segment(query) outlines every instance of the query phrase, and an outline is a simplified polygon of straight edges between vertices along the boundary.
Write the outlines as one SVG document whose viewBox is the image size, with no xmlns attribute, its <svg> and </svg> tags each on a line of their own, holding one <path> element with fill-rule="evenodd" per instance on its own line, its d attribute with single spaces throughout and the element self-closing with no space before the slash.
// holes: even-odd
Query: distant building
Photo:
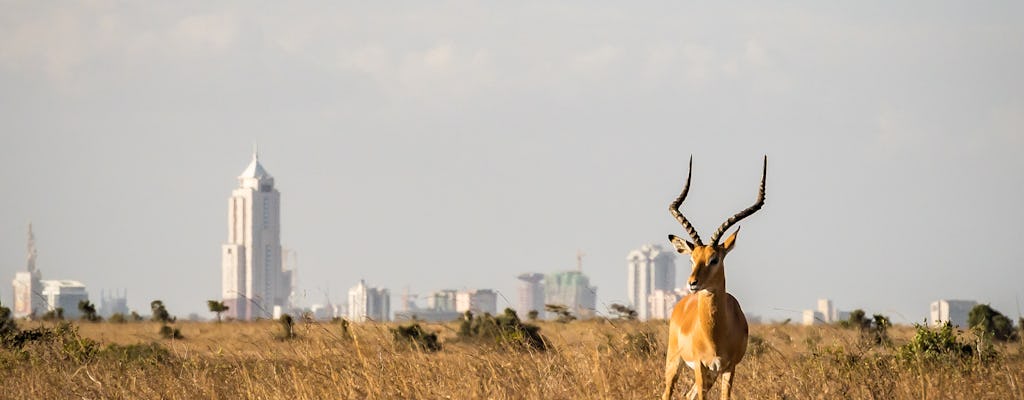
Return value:
<svg viewBox="0 0 1024 400">
<path fill-rule="evenodd" d="M 824 315 L 820 312 L 816 310 L 804 310 L 802 314 L 802 323 L 807 326 L 814 325 L 822 324 L 824 321 Z"/>
<path fill-rule="evenodd" d="M 414 320 L 432 322 L 446 322 L 458 319 L 463 315 L 457 311 L 457 301 L 458 291 L 447 289 L 434 292 L 427 296 L 427 308 L 419 308 L 412 304 L 407 310 L 397 311 L 394 314 L 394 321 L 409 321 Z"/>
<path fill-rule="evenodd" d="M 545 309 L 544 304 L 545 298 L 543 281 L 544 275 L 537 273 L 525 273 L 516 277 L 520 281 L 518 291 L 518 301 L 517 310 L 521 318 L 525 318 L 530 311 L 536 311 L 539 313 L 543 313 Z"/>
<path fill-rule="evenodd" d="M 549 274 L 545 276 L 545 304 L 566 306 L 568 310 L 578 317 L 585 318 L 594 316 L 596 307 L 596 287 L 590 286 L 589 278 L 580 271 L 576 270 Z"/>
<path fill-rule="evenodd" d="M 98 311 L 101 317 L 108 318 L 115 314 L 121 314 L 127 316 L 130 312 L 127 303 L 126 291 L 110 293 L 103 291 L 101 294 L 100 306 Z"/>
<path fill-rule="evenodd" d="M 931 303 L 930 307 L 929 326 L 934 327 L 948 321 L 954 326 L 964 328 L 968 328 L 968 318 L 970 311 L 978 304 L 974 301 L 970 300 L 938 300 Z"/>
<path fill-rule="evenodd" d="M 14 297 L 12 313 L 15 318 L 21 318 L 35 316 L 41 316 L 46 310 L 46 302 L 42 295 L 43 287 L 41 280 L 41 272 L 36 268 L 37 250 L 35 244 L 35 237 L 30 222 L 28 231 L 26 270 L 16 273 L 12 285 Z"/>
<path fill-rule="evenodd" d="M 77 319 L 82 315 L 78 308 L 79 301 L 89 301 L 85 285 L 80 282 L 71 280 L 42 280 L 43 287 L 42 294 L 46 301 L 46 311 L 53 311 L 59 308 L 63 309 L 63 315 L 65 319 Z"/>
<path fill-rule="evenodd" d="M 649 302 L 649 297 L 655 290 L 672 291 L 676 287 L 675 262 L 676 255 L 674 251 L 667 251 L 657 244 L 649 244 L 629 253 L 627 257 L 627 295 L 630 307 L 637 311 L 638 319 L 643 320 L 652 319 Z"/>
<path fill-rule="evenodd" d="M 456 303 L 457 291 L 448 289 L 431 293 L 427 298 L 427 306 L 429 310 L 443 312 L 456 312 Z"/>
<path fill-rule="evenodd" d="M 251 162 L 238 178 L 240 186 L 233 191 L 228 204 L 228 240 L 222 247 L 222 297 L 229 308 L 226 317 L 242 320 L 251 320 L 257 318 L 270 318 L 275 307 L 290 309 L 289 298 L 291 294 L 291 271 L 284 270 L 282 265 L 283 257 L 280 236 L 280 192 L 274 187 L 274 179 L 259 162 L 258 155 L 255 151 Z"/>
<path fill-rule="evenodd" d="M 837 310 L 830 299 L 825 298 L 817 299 L 817 309 L 813 310 L 803 310 L 803 325 L 809 325 L 835 323 L 839 321 L 848 319 L 849 312 Z"/>
<path fill-rule="evenodd" d="M 469 310 L 475 314 L 481 314 L 488 313 L 495 316 L 497 309 L 497 294 L 493 290 L 487 289 L 476 289 L 478 290 L 459 291 L 456 296 L 456 312 L 463 313 Z"/>
<path fill-rule="evenodd" d="M 670 319 L 674 306 L 686 294 L 681 290 L 677 289 L 673 290 L 661 290 L 659 289 L 652 292 L 648 297 L 648 306 L 649 310 L 648 319 Z"/>
<path fill-rule="evenodd" d="M 360 280 L 359 284 L 349 290 L 348 295 L 348 320 L 355 322 L 364 322 L 368 320 L 380 322 L 385 322 L 390 320 L 390 293 L 388 289 L 384 289 L 372 287 L 367 287 L 364 280 Z"/>
</svg>

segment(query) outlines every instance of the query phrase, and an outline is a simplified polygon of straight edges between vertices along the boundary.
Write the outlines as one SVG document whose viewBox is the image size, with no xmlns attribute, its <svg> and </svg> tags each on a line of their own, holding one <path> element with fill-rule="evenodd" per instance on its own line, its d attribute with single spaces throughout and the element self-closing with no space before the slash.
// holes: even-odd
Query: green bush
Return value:
<svg viewBox="0 0 1024 400">
<path fill-rule="evenodd" d="M 916 332 L 911 341 L 899 349 L 899 356 L 905 360 L 924 359 L 963 358 L 970 358 L 974 353 L 974 348 L 969 344 L 963 341 L 957 336 L 951 323 L 947 321 L 937 329 L 931 329 L 923 325 L 915 324 Z"/>
<path fill-rule="evenodd" d="M 985 304 L 979 304 L 970 311 L 968 318 L 968 324 L 973 329 L 978 329 L 980 333 L 999 341 L 1008 341 L 1016 338 L 1016 334 L 1011 320 L 998 311 Z"/>
</svg>

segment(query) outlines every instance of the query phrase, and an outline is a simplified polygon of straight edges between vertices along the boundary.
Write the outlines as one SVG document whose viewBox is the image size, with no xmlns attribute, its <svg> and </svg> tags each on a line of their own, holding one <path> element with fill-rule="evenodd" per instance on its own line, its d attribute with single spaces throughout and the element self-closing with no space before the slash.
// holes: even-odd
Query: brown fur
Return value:
<svg viewBox="0 0 1024 400">
<path fill-rule="evenodd" d="M 722 376 L 721 399 L 730 399 L 733 373 L 736 366 L 744 357 L 748 338 L 748 326 L 744 315 L 737 300 L 725 290 L 724 257 L 734 248 L 737 230 L 720 246 L 695 245 L 675 236 L 669 236 L 680 253 L 689 253 L 694 266 L 687 283 L 697 282 L 698 290 L 684 297 L 674 307 L 670 322 L 666 363 L 664 400 L 669 400 L 683 364 L 691 365 L 695 373 L 695 384 L 688 393 L 688 399 L 702 399 L 718 377 Z"/>
</svg>

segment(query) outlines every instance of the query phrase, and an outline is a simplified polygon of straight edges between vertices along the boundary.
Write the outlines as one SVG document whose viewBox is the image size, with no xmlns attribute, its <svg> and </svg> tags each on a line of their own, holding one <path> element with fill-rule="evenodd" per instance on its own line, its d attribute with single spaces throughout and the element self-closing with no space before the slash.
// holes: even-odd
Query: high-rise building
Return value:
<svg viewBox="0 0 1024 400">
<path fill-rule="evenodd" d="M 490 289 L 477 289 L 473 290 L 461 291 L 456 294 L 456 311 L 462 313 L 469 311 L 478 314 L 490 313 L 492 315 L 496 315 L 497 301 L 497 293 Z"/>
<path fill-rule="evenodd" d="M 46 310 L 46 303 L 42 294 L 43 286 L 41 280 L 41 273 L 36 266 L 37 250 L 35 244 L 35 237 L 30 222 L 28 231 L 26 270 L 15 273 L 15 278 L 12 283 L 14 296 L 13 303 L 13 317 L 20 318 L 34 316 L 41 316 Z"/>
<path fill-rule="evenodd" d="M 364 322 L 368 320 L 380 322 L 385 322 L 390 320 L 390 293 L 388 289 L 369 287 L 366 285 L 364 280 L 360 280 L 359 284 L 349 290 L 348 295 L 348 320 L 355 322 Z"/>
<path fill-rule="evenodd" d="M 280 194 L 274 185 L 274 179 L 263 167 L 259 161 L 258 154 L 254 152 L 251 162 L 238 178 L 240 186 L 233 191 L 228 204 L 228 240 L 222 247 L 222 296 L 229 309 L 226 316 L 242 320 L 271 317 L 275 306 L 285 309 L 291 308 L 288 302 L 291 291 L 291 272 L 282 268 L 282 249 L 280 237 Z"/>
<path fill-rule="evenodd" d="M 595 314 L 596 304 L 596 287 L 590 286 L 589 278 L 578 270 L 548 274 L 544 279 L 545 304 L 559 305 L 567 307 L 567 309 L 578 317 L 585 318 L 591 317 Z"/>
<path fill-rule="evenodd" d="M 676 253 L 672 251 L 665 251 L 661 246 L 654 244 L 649 244 L 632 251 L 627 256 L 628 267 L 627 288 L 627 295 L 630 307 L 637 311 L 638 320 L 646 320 L 652 318 L 648 298 L 654 291 L 659 290 L 669 292 L 674 290 L 676 285 L 675 266 Z"/>
<path fill-rule="evenodd" d="M 517 278 L 520 282 L 518 290 L 518 303 L 517 310 L 521 317 L 525 318 L 530 311 L 544 312 L 544 288 L 543 281 L 544 275 L 537 273 L 526 273 L 518 276 Z"/>
<path fill-rule="evenodd" d="M 938 326 L 945 322 L 949 322 L 954 326 L 958 326 L 961 328 L 968 328 L 968 317 L 971 309 L 977 305 L 976 301 L 968 300 L 943 300 L 932 302 L 930 306 L 929 325 L 933 327 Z"/>
</svg>

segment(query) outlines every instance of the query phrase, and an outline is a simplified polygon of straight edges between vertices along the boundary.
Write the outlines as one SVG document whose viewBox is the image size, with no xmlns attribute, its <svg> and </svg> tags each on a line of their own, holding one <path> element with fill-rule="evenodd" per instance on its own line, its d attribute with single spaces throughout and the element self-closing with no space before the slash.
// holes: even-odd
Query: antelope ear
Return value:
<svg viewBox="0 0 1024 400">
<path fill-rule="evenodd" d="M 723 248 L 727 254 L 729 252 L 734 248 L 737 235 L 741 227 L 737 227 L 737 230 L 728 237 L 723 244 Z"/>
<path fill-rule="evenodd" d="M 694 248 L 694 244 L 687 241 L 679 237 L 670 234 L 668 237 L 670 241 L 676 248 L 679 253 L 684 254 L 690 254 Z"/>
</svg>

